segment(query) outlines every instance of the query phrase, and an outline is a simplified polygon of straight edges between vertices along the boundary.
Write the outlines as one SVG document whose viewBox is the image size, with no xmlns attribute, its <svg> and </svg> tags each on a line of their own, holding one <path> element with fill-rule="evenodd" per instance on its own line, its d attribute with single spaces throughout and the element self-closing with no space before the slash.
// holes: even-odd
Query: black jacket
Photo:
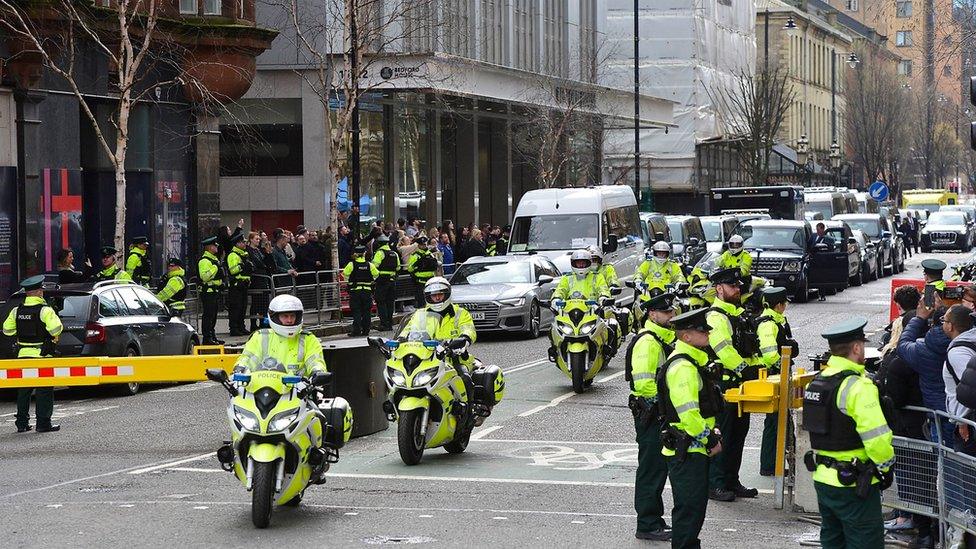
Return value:
<svg viewBox="0 0 976 549">
<path fill-rule="evenodd" d="M 459 247 L 455 257 L 455 263 L 460 264 L 473 257 L 483 257 L 488 255 L 486 247 L 481 241 L 474 239 L 470 239 Z"/>
</svg>

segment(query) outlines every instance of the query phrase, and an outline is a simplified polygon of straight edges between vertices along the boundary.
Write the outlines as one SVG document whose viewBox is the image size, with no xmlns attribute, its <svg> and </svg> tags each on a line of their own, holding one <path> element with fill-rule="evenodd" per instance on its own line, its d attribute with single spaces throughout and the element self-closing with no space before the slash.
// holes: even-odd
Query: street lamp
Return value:
<svg viewBox="0 0 976 549">
<path fill-rule="evenodd" d="M 806 166 L 809 154 L 809 141 L 806 134 L 801 134 L 797 142 L 797 147 L 796 151 L 797 159 L 797 163 L 801 165 Z"/>
<path fill-rule="evenodd" d="M 841 162 L 840 148 L 837 142 L 835 140 L 830 147 L 829 159 L 831 167 L 835 173 L 835 185 L 839 184 L 839 173 Z"/>
<path fill-rule="evenodd" d="M 791 37 L 795 36 L 798 30 L 798 27 L 795 20 L 791 14 L 787 20 L 783 28 Z"/>
<path fill-rule="evenodd" d="M 860 60 L 855 52 L 850 52 L 847 59 L 848 64 L 851 69 L 855 69 Z"/>
</svg>

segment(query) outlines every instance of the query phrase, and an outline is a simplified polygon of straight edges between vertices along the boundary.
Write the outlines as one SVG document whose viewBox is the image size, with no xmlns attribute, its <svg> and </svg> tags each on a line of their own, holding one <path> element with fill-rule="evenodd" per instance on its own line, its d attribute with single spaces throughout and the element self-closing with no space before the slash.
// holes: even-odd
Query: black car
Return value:
<svg viewBox="0 0 976 549">
<path fill-rule="evenodd" d="M 685 265 L 695 265 L 707 251 L 705 234 L 701 221 L 697 216 L 683 215 L 670 215 L 666 217 L 670 233 L 673 253 L 675 258 Z"/>
<path fill-rule="evenodd" d="M 878 259 L 878 271 L 881 276 L 888 276 L 900 271 L 900 265 L 904 263 L 901 255 L 900 248 L 895 241 L 900 239 L 897 235 L 893 233 L 886 217 L 880 214 L 843 214 L 832 217 L 836 220 L 841 220 L 850 225 L 852 229 L 857 229 L 863 231 L 866 237 L 870 238 L 876 247 Z"/>
<path fill-rule="evenodd" d="M 754 257 L 752 270 L 753 274 L 772 280 L 776 286 L 785 287 L 797 302 L 807 302 L 810 289 L 816 289 L 829 293 L 847 288 L 849 281 L 848 241 L 837 242 L 831 247 L 814 244 L 813 233 L 807 221 L 779 220 L 753 220 L 740 224 L 733 233 L 743 237 L 745 247 Z"/>
<path fill-rule="evenodd" d="M 920 232 L 920 245 L 924 254 L 936 249 L 956 249 L 963 252 L 967 252 L 972 248 L 971 233 L 973 232 L 974 222 L 965 211 L 947 211 L 940 210 L 930 214 L 924 226 Z"/>
<path fill-rule="evenodd" d="M 60 356 L 126 356 L 191 354 L 194 345 L 199 345 L 199 337 L 193 327 L 176 316 L 146 288 L 131 282 L 107 281 L 94 284 L 71 284 L 45 289 L 45 299 L 57 312 L 65 328 L 56 346 Z M 12 308 L 23 302 L 24 294 L 20 291 L 0 307 L 0 313 L 5 319 Z M 118 385 L 118 392 L 123 395 L 134 395 L 139 389 L 139 383 Z M 3 336 L 3 348 L 7 356 L 12 356 L 14 338 Z"/>
</svg>

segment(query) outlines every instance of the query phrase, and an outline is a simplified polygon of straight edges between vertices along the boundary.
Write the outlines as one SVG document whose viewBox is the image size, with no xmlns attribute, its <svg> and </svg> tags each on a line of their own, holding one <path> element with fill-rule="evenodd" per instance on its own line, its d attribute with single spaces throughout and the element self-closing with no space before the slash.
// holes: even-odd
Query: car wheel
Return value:
<svg viewBox="0 0 976 549">
<path fill-rule="evenodd" d="M 533 300 L 530 306 L 528 321 L 529 329 L 525 332 L 528 339 L 535 339 L 539 337 L 541 330 L 541 311 L 538 302 Z"/>
<path fill-rule="evenodd" d="M 140 383 L 126 383 L 115 386 L 114 391 L 116 396 L 127 397 L 136 395 L 139 391 L 140 387 Z M 139 352 L 133 347 L 129 347 L 126 352 L 125 356 L 128 357 L 139 356 Z"/>
<path fill-rule="evenodd" d="M 196 344 L 192 337 L 188 337 L 182 353 L 184 355 L 192 355 L 194 347 Z"/>
<path fill-rule="evenodd" d="M 807 303 L 809 300 L 809 284 L 807 279 L 804 279 L 801 285 L 797 289 L 794 296 L 794 301 L 798 303 Z"/>
<path fill-rule="evenodd" d="M 851 277 L 849 282 L 850 286 L 854 286 L 855 287 L 863 285 L 863 277 L 860 267 L 857 273 L 852 277 Z"/>
</svg>

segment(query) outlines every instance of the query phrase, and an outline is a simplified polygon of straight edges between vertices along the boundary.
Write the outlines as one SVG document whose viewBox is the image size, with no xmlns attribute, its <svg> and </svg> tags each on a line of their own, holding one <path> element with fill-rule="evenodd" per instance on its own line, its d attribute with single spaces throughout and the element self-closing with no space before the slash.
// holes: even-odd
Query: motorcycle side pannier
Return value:
<svg viewBox="0 0 976 549">
<path fill-rule="evenodd" d="M 326 431 L 323 435 L 324 441 L 329 445 L 335 448 L 342 448 L 350 438 L 352 430 L 353 420 L 352 411 L 348 402 L 342 396 L 325 400 L 318 406 L 325 417 L 327 426 Z"/>
<path fill-rule="evenodd" d="M 475 400 L 486 405 L 493 406 L 500 402 L 504 395 L 505 385 L 503 373 L 499 367 L 495 365 L 480 365 L 472 372 L 472 380 L 475 386 Z"/>
</svg>

